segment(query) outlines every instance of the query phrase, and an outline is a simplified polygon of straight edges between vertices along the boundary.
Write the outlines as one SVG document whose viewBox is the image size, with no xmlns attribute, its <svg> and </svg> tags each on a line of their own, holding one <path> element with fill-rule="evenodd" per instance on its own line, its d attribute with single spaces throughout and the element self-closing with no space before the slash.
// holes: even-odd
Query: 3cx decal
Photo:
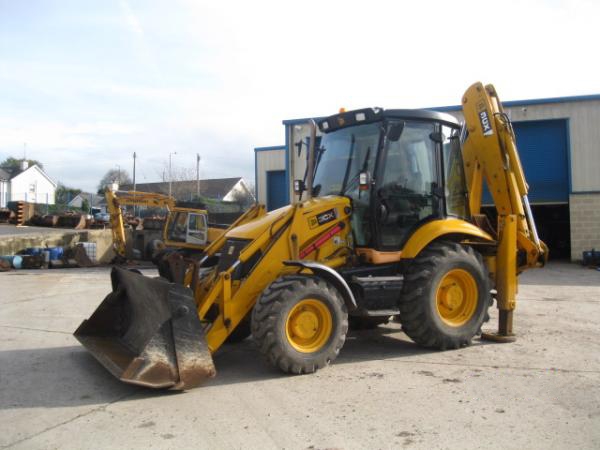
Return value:
<svg viewBox="0 0 600 450">
<path fill-rule="evenodd" d="M 309 226 L 311 229 L 330 222 L 336 220 L 337 216 L 335 209 L 330 209 L 308 219 L 309 223 Z"/>
</svg>

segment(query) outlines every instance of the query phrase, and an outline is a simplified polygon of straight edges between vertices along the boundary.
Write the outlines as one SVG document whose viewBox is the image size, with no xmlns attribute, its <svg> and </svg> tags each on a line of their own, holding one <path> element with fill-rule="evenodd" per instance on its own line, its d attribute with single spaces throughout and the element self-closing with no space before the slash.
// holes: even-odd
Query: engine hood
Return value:
<svg viewBox="0 0 600 450">
<path fill-rule="evenodd" d="M 263 216 L 245 224 L 238 226 L 226 233 L 226 238 L 245 239 L 254 239 L 263 233 L 274 223 L 280 220 L 285 221 L 287 217 L 291 216 L 293 208 L 293 205 L 287 205 L 283 207 L 269 212 Z"/>
</svg>

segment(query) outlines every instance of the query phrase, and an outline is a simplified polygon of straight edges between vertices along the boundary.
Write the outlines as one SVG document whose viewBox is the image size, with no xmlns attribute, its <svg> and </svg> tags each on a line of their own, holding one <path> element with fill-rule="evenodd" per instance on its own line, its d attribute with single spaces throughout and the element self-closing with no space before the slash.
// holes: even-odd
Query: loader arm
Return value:
<svg viewBox="0 0 600 450">
<path fill-rule="evenodd" d="M 534 220 L 528 201 L 528 187 L 518 153 L 513 128 L 493 86 L 475 82 L 464 94 L 462 104 L 465 119 L 466 135 L 463 145 L 463 159 L 471 214 L 476 217 L 480 213 L 484 179 L 491 195 L 498 215 L 497 231 L 498 237 L 498 246 L 496 255 L 487 259 L 489 270 L 495 280 L 498 305 L 500 312 L 499 335 L 507 336 L 512 334 L 512 313 L 516 306 L 516 295 L 518 286 L 517 275 L 522 271 L 530 268 L 543 266 L 548 259 L 548 248 L 538 237 Z"/>
</svg>

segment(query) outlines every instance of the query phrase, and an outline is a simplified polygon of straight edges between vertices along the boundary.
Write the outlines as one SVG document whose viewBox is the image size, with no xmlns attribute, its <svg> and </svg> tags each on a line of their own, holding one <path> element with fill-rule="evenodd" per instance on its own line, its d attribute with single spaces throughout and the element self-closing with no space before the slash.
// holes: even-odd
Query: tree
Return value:
<svg viewBox="0 0 600 450">
<path fill-rule="evenodd" d="M 89 201 L 87 199 L 83 199 L 82 203 L 81 210 L 86 213 L 90 213 L 90 209 L 91 210 Z"/>
<path fill-rule="evenodd" d="M 102 178 L 98 186 L 98 194 L 102 194 L 104 191 L 107 185 L 111 185 L 112 183 L 116 183 L 120 185 L 131 184 L 132 180 L 127 171 L 122 169 L 109 169 Z"/>
<path fill-rule="evenodd" d="M 70 201 L 76 196 L 82 192 L 80 189 L 69 187 L 65 185 L 59 181 L 55 192 L 56 204 L 66 205 Z"/>
<path fill-rule="evenodd" d="M 232 196 L 233 196 L 233 202 L 239 205 L 242 210 L 246 210 L 253 205 L 256 201 L 253 194 L 253 188 L 249 186 L 248 190 L 244 189 L 239 191 L 235 191 Z"/>
<path fill-rule="evenodd" d="M 13 157 L 9 157 L 0 163 L 0 167 L 10 172 L 20 170 L 21 163 L 23 160 L 23 158 L 18 159 Z M 43 164 L 36 160 L 28 159 L 27 161 L 30 168 L 32 165 L 36 165 L 42 169 L 43 169 Z"/>
</svg>

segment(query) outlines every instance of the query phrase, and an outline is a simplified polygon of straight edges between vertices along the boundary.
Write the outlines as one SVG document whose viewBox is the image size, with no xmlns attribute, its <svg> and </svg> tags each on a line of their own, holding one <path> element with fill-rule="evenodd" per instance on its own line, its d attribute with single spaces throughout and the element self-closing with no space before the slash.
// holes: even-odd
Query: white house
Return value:
<svg viewBox="0 0 600 450">
<path fill-rule="evenodd" d="M 0 208 L 6 207 L 6 202 L 7 202 L 9 186 L 10 174 L 0 168 Z"/>
<path fill-rule="evenodd" d="M 66 205 L 73 208 L 82 208 L 84 201 L 87 201 L 90 208 L 96 208 L 101 210 L 105 210 L 106 204 L 104 195 L 84 192 L 82 192 L 71 199 Z"/>
<path fill-rule="evenodd" d="M 55 193 L 57 185 L 39 166 L 35 165 L 29 166 L 27 161 L 22 161 L 18 170 L 12 170 L 5 168 L 0 168 L 0 207 L 5 207 L 11 201 L 25 201 L 33 203 L 46 204 L 55 204 Z"/>
</svg>

